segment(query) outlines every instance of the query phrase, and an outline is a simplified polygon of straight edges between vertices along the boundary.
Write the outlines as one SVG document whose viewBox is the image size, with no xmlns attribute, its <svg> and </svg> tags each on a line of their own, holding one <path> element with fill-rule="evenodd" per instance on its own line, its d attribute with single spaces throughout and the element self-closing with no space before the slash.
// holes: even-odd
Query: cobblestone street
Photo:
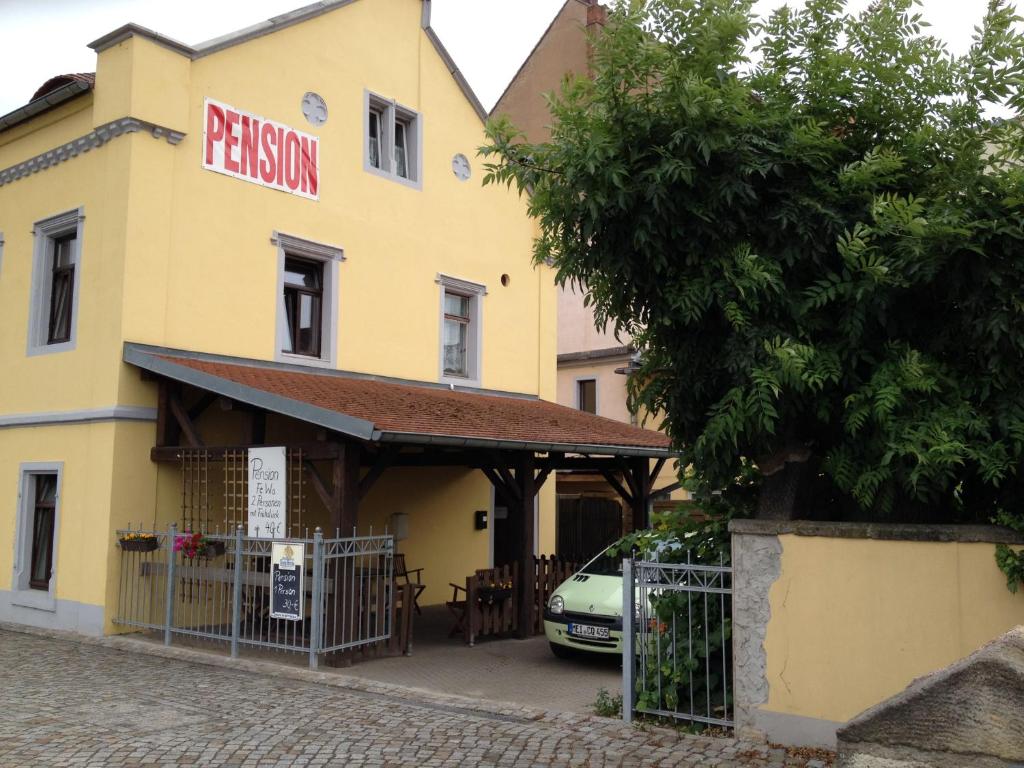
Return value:
<svg viewBox="0 0 1024 768">
<path fill-rule="evenodd" d="M 196 663 L 195 652 L 172 650 L 164 657 L 118 649 L 110 644 L 133 645 L 131 640 L 87 642 L 0 630 L 0 766 L 139 766 L 143 765 L 270 766 L 723 766 L 804 765 L 774 751 L 726 739 L 687 737 L 662 729 L 643 731 L 586 715 L 557 714 L 517 707 L 504 708 L 369 683 L 362 690 L 319 680 L 329 675 L 288 670 L 272 675 L 255 670 L 251 662 L 235 662 L 237 668 Z"/>
</svg>

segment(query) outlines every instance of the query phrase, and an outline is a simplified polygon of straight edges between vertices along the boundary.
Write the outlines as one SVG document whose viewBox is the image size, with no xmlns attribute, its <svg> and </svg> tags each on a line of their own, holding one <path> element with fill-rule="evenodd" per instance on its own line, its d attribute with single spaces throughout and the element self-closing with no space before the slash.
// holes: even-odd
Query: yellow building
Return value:
<svg viewBox="0 0 1024 768">
<path fill-rule="evenodd" d="M 430 0 L 332 0 L 193 47 L 129 23 L 94 42 L 96 73 L 51 79 L 26 106 L 0 118 L 0 350 L 5 374 L 0 381 L 0 518 L 0 620 L 96 633 L 111 632 L 121 564 L 115 532 L 129 525 L 163 531 L 170 524 L 223 533 L 246 520 L 245 486 L 238 474 L 250 446 L 286 447 L 289 514 L 277 536 L 304 536 L 316 525 L 333 532 L 395 530 L 409 567 L 423 567 L 425 604 L 445 600 L 449 583 L 497 562 L 528 564 L 533 554 L 554 549 L 554 487 L 543 479 L 565 463 L 624 467 L 644 504 L 648 460 L 668 455 L 662 436 L 554 405 L 556 295 L 549 269 L 531 264 L 532 223 L 515 192 L 483 185 L 475 149 L 483 142 L 483 110 L 429 25 Z"/>
</svg>

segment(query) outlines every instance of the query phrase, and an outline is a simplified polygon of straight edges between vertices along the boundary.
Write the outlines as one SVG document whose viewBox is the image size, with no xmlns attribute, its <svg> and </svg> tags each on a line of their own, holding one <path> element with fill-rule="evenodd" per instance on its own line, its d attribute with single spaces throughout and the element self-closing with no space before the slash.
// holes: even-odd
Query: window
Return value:
<svg viewBox="0 0 1024 768">
<path fill-rule="evenodd" d="M 440 380 L 445 383 L 478 386 L 480 381 L 480 349 L 482 336 L 481 327 L 481 301 L 486 292 L 486 287 L 480 284 L 444 275 L 438 275 L 437 281 L 441 286 L 441 319 Z"/>
<path fill-rule="evenodd" d="M 55 529 L 57 474 L 34 474 L 32 529 L 31 534 L 29 583 L 30 589 L 49 591 L 52 568 L 53 544 Z"/>
<path fill-rule="evenodd" d="M 79 294 L 83 214 L 80 209 L 36 222 L 33 277 L 30 311 L 28 354 L 40 354 L 73 349 L 75 345 L 77 311 Z"/>
<path fill-rule="evenodd" d="M 443 372 L 445 376 L 456 376 L 468 378 L 469 374 L 468 343 L 470 328 L 470 298 L 446 291 L 444 299 L 445 306 L 444 315 L 444 348 L 443 352 L 444 362 Z"/>
<path fill-rule="evenodd" d="M 597 400 L 596 379 L 577 379 L 577 409 L 593 414 L 597 414 Z"/>
<path fill-rule="evenodd" d="M 47 344 L 64 343 L 70 341 L 74 284 L 74 251 L 77 238 L 73 233 L 52 240 L 52 266 Z"/>
<path fill-rule="evenodd" d="M 321 352 L 323 264 L 286 256 L 285 260 L 283 293 L 287 331 L 283 352 L 320 357 Z"/>
<path fill-rule="evenodd" d="M 56 555 L 61 507 L 61 489 L 63 465 L 58 463 L 22 463 L 20 470 L 19 499 L 15 539 L 15 553 L 12 584 L 13 589 L 12 604 L 42 610 L 56 610 L 54 590 Z"/>
<path fill-rule="evenodd" d="M 277 360 L 323 366 L 333 366 L 336 346 L 338 265 L 344 260 L 343 250 L 338 247 L 300 238 L 275 231 L 270 241 L 277 246 L 279 276 L 277 292 Z"/>
<path fill-rule="evenodd" d="M 417 188 L 421 187 L 421 118 L 417 113 L 402 106 L 393 101 L 367 92 L 365 98 L 365 167 L 368 171 L 394 179 Z"/>
</svg>

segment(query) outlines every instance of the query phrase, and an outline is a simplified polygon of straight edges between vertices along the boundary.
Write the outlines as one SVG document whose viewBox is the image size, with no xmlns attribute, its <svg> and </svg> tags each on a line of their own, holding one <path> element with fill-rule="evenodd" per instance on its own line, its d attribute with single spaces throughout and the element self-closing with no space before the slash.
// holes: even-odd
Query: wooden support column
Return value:
<svg viewBox="0 0 1024 768">
<path fill-rule="evenodd" d="M 158 383 L 158 403 L 156 447 L 177 446 L 180 442 L 181 432 L 177 421 L 172 413 L 170 404 L 172 395 L 172 389 L 181 386 L 162 378 Z"/>
<path fill-rule="evenodd" d="M 334 535 L 336 529 L 342 537 L 350 537 L 358 523 L 358 515 L 361 450 L 359 445 L 354 443 L 341 443 L 339 457 L 334 460 L 332 468 L 332 502 L 330 506 L 330 515 L 329 534 Z"/>
<path fill-rule="evenodd" d="M 535 527 L 534 504 L 536 492 L 535 457 L 532 452 L 523 452 L 515 461 L 515 478 L 519 493 L 517 502 L 519 517 L 516 521 L 518 538 L 517 546 L 519 566 L 517 633 L 517 637 L 524 639 L 532 636 L 534 601 L 534 553 L 536 533 Z"/>
<path fill-rule="evenodd" d="M 633 530 L 641 530 L 646 528 L 650 525 L 648 510 L 651 496 L 652 478 L 649 466 L 650 459 L 643 457 L 634 457 L 629 460 L 629 472 L 632 495 L 631 505 L 633 520 Z"/>
</svg>

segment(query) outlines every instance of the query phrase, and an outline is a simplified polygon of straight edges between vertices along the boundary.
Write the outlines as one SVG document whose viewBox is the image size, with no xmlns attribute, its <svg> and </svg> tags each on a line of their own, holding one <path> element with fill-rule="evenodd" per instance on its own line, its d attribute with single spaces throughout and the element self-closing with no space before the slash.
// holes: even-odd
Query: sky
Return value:
<svg viewBox="0 0 1024 768">
<path fill-rule="evenodd" d="M 130 20 L 188 44 L 196 44 L 307 4 L 308 0 L 177 0 L 165 3 L 159 0 L 0 0 L 0 105 L 0 116 L 25 104 L 40 85 L 55 74 L 95 71 L 95 56 L 86 44 Z M 433 0 L 432 25 L 486 108 L 491 107 L 565 0 Z M 953 53 L 961 53 L 969 47 L 972 32 L 983 16 L 987 0 L 923 0 L 923 10 L 934 35 L 945 40 Z M 783 4 L 783 0 L 758 0 L 756 8 L 761 14 Z M 850 0 L 850 10 L 861 10 L 870 0 Z M 789 5 L 797 5 L 801 0 L 789 0 Z"/>
</svg>

